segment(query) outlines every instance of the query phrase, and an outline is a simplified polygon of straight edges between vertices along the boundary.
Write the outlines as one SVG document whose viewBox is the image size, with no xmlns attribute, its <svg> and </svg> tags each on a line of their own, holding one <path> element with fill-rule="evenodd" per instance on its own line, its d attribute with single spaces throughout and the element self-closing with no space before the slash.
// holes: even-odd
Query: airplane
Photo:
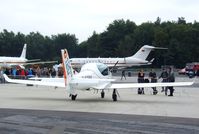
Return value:
<svg viewBox="0 0 199 134">
<path fill-rule="evenodd" d="M 22 65 L 28 65 L 39 64 L 50 63 L 54 63 L 57 61 L 48 61 L 42 62 L 38 61 L 41 59 L 36 59 L 30 60 L 26 59 L 26 56 L 27 44 L 24 44 L 22 52 L 20 57 L 12 57 L 0 56 L 0 67 L 9 68 L 13 67 L 14 66 L 18 66 L 23 69 L 26 68 Z"/>
<path fill-rule="evenodd" d="M 101 98 L 104 98 L 105 94 L 104 90 L 108 90 L 112 89 L 113 90 L 112 97 L 113 101 L 117 101 L 117 89 L 125 89 L 143 87 L 150 87 L 181 86 L 189 86 L 193 84 L 195 82 L 182 82 L 152 83 L 112 83 L 116 80 L 112 78 L 112 74 L 110 71 L 108 66 L 102 63 L 88 63 L 83 65 L 80 72 L 74 75 L 74 71 L 71 65 L 67 50 L 66 49 L 62 49 L 61 51 L 63 68 L 64 72 L 64 79 L 62 78 L 40 78 L 40 81 L 36 80 L 28 80 L 10 79 L 6 74 L 2 74 L 7 82 L 14 83 L 24 84 L 39 85 L 47 86 L 60 87 L 65 88 L 66 90 L 69 94 L 72 100 L 76 100 L 76 98 L 78 90 L 87 91 L 89 91 L 93 89 L 96 90 L 101 90 Z"/>
<path fill-rule="evenodd" d="M 133 55 L 129 57 L 119 58 L 87 58 L 72 58 L 70 59 L 72 67 L 77 69 L 79 68 L 86 63 L 102 63 L 107 64 L 108 67 L 115 67 L 115 66 L 119 68 L 129 67 L 133 66 L 148 65 L 152 64 L 152 63 L 154 59 L 153 59 L 150 61 L 146 60 L 151 51 L 155 49 L 166 49 L 168 48 L 156 47 L 147 45 L 143 45 L 139 50 L 138 52 Z"/>
</svg>

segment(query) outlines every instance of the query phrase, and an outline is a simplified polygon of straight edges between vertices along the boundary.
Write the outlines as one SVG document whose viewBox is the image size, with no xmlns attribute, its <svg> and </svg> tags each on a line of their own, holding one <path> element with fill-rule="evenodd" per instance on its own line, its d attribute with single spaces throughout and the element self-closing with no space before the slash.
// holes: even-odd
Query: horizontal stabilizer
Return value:
<svg viewBox="0 0 199 134">
<path fill-rule="evenodd" d="M 32 59 L 30 60 L 25 61 L 28 62 L 40 61 L 40 59 Z"/>
<path fill-rule="evenodd" d="M 154 49 L 164 49 L 164 50 L 169 48 L 158 47 L 154 47 Z"/>
<path fill-rule="evenodd" d="M 32 60 L 30 60 L 29 59 L 27 63 L 23 63 L 23 65 L 29 65 L 42 64 L 48 64 L 57 63 L 59 61 L 40 61 L 36 62 L 38 61 L 34 62 L 28 62 Z"/>
</svg>

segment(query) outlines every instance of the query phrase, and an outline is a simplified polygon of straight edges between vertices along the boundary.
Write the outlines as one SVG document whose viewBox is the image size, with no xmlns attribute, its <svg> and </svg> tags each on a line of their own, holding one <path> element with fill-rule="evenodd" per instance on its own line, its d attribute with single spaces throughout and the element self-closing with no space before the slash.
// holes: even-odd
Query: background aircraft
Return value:
<svg viewBox="0 0 199 134">
<path fill-rule="evenodd" d="M 24 44 L 24 46 L 20 57 L 12 57 L 0 56 L 0 66 L 3 67 L 8 68 L 9 66 L 9 68 L 13 66 L 18 66 L 23 67 L 21 65 L 28 61 L 26 58 L 26 54 L 27 44 Z"/>
<path fill-rule="evenodd" d="M 36 59 L 30 60 L 26 59 L 26 56 L 27 44 L 24 44 L 24 46 L 20 57 L 12 57 L 0 56 L 0 67 L 10 68 L 13 67 L 19 66 L 21 68 L 25 68 L 24 65 L 28 65 L 39 64 L 50 63 L 54 63 L 58 61 L 48 61 L 42 62 L 44 61 L 38 61 L 41 59 Z"/>
<path fill-rule="evenodd" d="M 27 84 L 40 85 L 50 86 L 59 87 L 65 87 L 67 92 L 70 94 L 72 100 L 75 100 L 77 95 L 78 90 L 80 90 L 87 91 L 92 89 L 101 90 L 101 98 L 104 98 L 105 94 L 104 90 L 113 89 L 113 91 L 112 95 L 113 101 L 117 101 L 117 93 L 116 89 L 134 88 L 143 87 L 152 87 L 173 86 L 188 86 L 193 84 L 193 82 L 185 82 L 165 83 L 115 83 L 111 83 L 116 79 L 112 79 L 112 75 L 110 71 L 109 70 L 108 66 L 102 63 L 88 63 L 83 66 L 82 67 L 80 73 L 76 74 L 73 73 L 73 69 L 70 62 L 67 50 L 65 49 L 61 50 L 62 56 L 63 65 L 64 73 L 64 79 L 62 78 L 57 79 L 57 78 L 48 78 L 42 79 L 41 77 L 41 81 L 29 80 L 24 80 L 12 79 L 8 78 L 6 74 L 4 74 L 6 81 L 13 83 Z"/>
<path fill-rule="evenodd" d="M 70 59 L 71 63 L 74 68 L 79 68 L 86 63 L 103 63 L 107 65 L 109 67 L 115 67 L 113 66 L 120 67 L 129 67 L 133 66 L 148 65 L 152 63 L 154 59 L 153 59 L 150 61 L 148 61 L 146 60 L 151 51 L 155 49 L 165 49 L 167 48 L 153 47 L 155 46 L 143 45 L 145 46 L 141 47 L 139 51 L 133 55 L 129 57 L 119 58 L 72 58 Z"/>
</svg>

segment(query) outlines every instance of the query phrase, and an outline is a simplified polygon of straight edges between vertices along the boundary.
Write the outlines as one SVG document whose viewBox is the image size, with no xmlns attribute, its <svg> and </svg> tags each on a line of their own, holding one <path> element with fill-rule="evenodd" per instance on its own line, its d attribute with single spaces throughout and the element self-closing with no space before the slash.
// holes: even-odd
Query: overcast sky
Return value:
<svg viewBox="0 0 199 134">
<path fill-rule="evenodd" d="M 117 19 L 128 19 L 135 22 L 138 25 L 144 22 L 150 21 L 154 22 L 159 15 L 162 21 L 172 20 L 176 20 L 180 17 L 185 17 L 187 22 L 194 22 L 194 20 L 199 21 L 199 0 L 0 0 L 0 30 L 5 29 L 12 31 L 16 33 L 21 32 L 25 34 L 29 34 L 29 32 L 39 32 L 44 35 L 51 35 L 61 33 L 66 33 L 75 34 L 79 41 L 80 42 L 85 40 L 92 35 L 93 31 L 100 33 L 104 31 L 110 23 Z"/>
</svg>

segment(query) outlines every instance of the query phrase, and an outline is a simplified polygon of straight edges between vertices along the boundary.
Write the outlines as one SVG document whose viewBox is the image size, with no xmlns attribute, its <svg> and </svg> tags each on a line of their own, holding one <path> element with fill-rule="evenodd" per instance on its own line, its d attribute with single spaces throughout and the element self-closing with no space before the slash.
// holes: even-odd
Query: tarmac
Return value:
<svg viewBox="0 0 199 134">
<path fill-rule="evenodd" d="M 89 91 L 79 91 L 76 100 L 73 102 L 69 96 L 63 88 L 58 88 L 39 86 L 29 86 L 17 84 L 0 84 L 0 133 L 43 133 L 52 133 L 53 131 L 57 133 L 106 133 L 102 127 L 99 131 L 94 132 L 95 128 L 89 131 L 90 125 L 97 127 L 99 122 L 98 115 L 102 116 L 106 123 L 112 121 L 108 126 L 112 129 L 109 133 L 158 133 L 171 133 L 172 129 L 167 131 L 166 127 L 173 126 L 173 121 L 175 125 L 173 129 L 177 133 L 199 133 L 199 80 L 197 77 L 193 86 L 187 87 L 175 87 L 174 97 L 165 96 L 161 91 L 161 88 L 158 88 L 158 94 L 153 96 L 151 88 L 145 88 L 145 95 L 137 95 L 137 89 L 126 89 L 118 90 L 119 94 L 118 101 L 114 102 L 112 100 L 112 90 L 105 91 L 105 98 L 102 99 L 100 95 L 100 91 L 93 90 Z M 65 121 L 69 119 L 71 120 L 62 126 L 57 128 L 53 124 L 53 122 L 63 122 L 61 115 L 70 115 L 74 112 L 73 117 L 78 117 L 83 114 L 87 116 L 80 117 L 80 122 L 86 120 L 89 125 L 78 131 L 78 125 L 74 125 L 70 132 L 66 128 L 66 124 L 72 122 L 71 116 L 67 117 Z M 50 123 L 49 125 L 43 123 L 40 132 L 34 121 L 41 116 L 45 116 Z M 120 80 L 120 77 L 115 77 L 118 82 L 135 82 L 137 81 L 136 77 L 127 77 L 127 80 Z M 121 130 L 123 125 L 129 125 L 129 123 L 137 126 L 133 132 L 132 126 L 120 132 L 117 129 Z M 177 77 L 175 81 L 192 81 L 195 79 L 190 79 L 186 77 Z M 27 124 L 32 125 L 35 127 L 27 129 Z M 159 125 L 161 129 L 157 128 L 149 129 L 149 127 L 154 127 Z M 54 114 L 53 118 L 50 118 L 49 112 Z M 90 114 L 92 118 L 89 123 L 88 119 Z M 114 124 L 119 125 L 118 128 L 114 128 Z M 9 125 L 11 122 L 16 124 Z M 183 128 L 184 131 L 182 132 L 180 128 Z M 146 126 L 141 129 L 142 125 Z M 165 125 L 164 121 L 168 121 Z M 190 124 L 191 121 L 195 124 Z M 15 125 L 14 130 L 12 125 Z M 118 117 L 122 119 L 117 120 Z M 36 129 L 39 131 L 32 131 Z M 113 115 L 117 116 L 112 118 Z M 27 116 L 26 113 L 30 113 Z M 145 118 L 149 120 L 144 120 Z"/>
</svg>

